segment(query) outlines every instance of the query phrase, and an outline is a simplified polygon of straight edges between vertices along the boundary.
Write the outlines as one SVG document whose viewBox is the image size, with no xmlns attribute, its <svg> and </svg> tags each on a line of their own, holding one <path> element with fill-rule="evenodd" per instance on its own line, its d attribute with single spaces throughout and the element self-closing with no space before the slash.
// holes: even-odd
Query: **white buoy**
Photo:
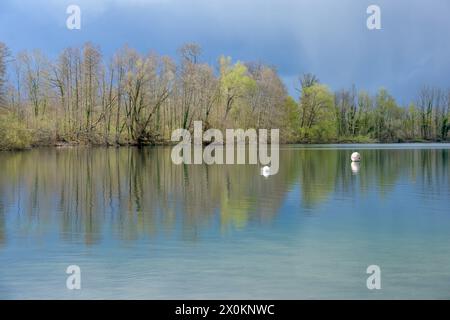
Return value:
<svg viewBox="0 0 450 320">
<path fill-rule="evenodd" d="M 361 155 L 357 152 L 353 152 L 355 153 L 352 153 L 351 157 L 351 161 L 354 162 L 360 162 L 361 160 Z"/>
<path fill-rule="evenodd" d="M 268 177 L 270 176 L 270 167 L 266 166 L 262 168 L 261 171 L 261 175 L 262 175 L 267 178 Z"/>
</svg>

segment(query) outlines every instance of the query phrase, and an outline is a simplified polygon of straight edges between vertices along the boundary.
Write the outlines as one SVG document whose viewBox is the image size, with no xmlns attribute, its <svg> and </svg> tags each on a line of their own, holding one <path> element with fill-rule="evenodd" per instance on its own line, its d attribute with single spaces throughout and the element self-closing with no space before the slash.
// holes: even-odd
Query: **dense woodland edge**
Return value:
<svg viewBox="0 0 450 320">
<path fill-rule="evenodd" d="M 294 99 L 289 95 L 275 67 L 255 62 L 233 62 L 230 57 L 220 56 L 215 67 L 201 61 L 201 47 L 192 43 L 183 45 L 179 50 L 177 59 L 152 53 L 144 55 L 126 46 L 115 53 L 111 59 L 104 59 L 99 48 L 89 42 L 80 48 L 67 48 L 53 62 L 40 51 L 22 52 L 13 55 L 6 45 L 0 42 L 0 150 L 15 150 L 41 146 L 78 145 L 149 145 L 168 144 L 173 130 L 180 128 L 192 130 L 194 120 L 202 121 L 205 128 L 280 129 L 281 143 L 295 143 L 442 142 L 450 140 L 450 88 L 423 87 L 409 105 L 399 105 L 385 88 L 373 94 L 352 87 L 333 92 L 313 74 L 300 75 L 298 85 L 299 99 Z"/>
</svg>

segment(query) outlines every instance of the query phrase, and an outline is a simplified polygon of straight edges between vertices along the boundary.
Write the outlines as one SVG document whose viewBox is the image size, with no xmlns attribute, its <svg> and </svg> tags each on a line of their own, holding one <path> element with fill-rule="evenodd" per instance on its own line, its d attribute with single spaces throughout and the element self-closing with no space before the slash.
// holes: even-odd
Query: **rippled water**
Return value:
<svg viewBox="0 0 450 320">
<path fill-rule="evenodd" d="M 170 148 L 123 149 L 38 149 L 25 152 L 0 152 L 0 298 L 62 298 L 66 299 L 93 298 L 181 299 L 194 298 L 266 298 L 270 299 L 325 298 L 450 298 L 450 145 L 431 145 L 286 146 L 281 149 L 279 174 L 266 178 L 260 176 L 260 167 L 252 165 L 216 166 L 196 165 L 174 166 L 170 159 Z M 66 267 L 74 264 L 81 267 L 83 289 L 70 291 L 66 288 Z M 366 286 L 368 265 L 380 265 L 382 289 L 369 291 Z M 350 154 L 357 150 L 363 155 L 360 167 L 350 165 Z"/>
</svg>

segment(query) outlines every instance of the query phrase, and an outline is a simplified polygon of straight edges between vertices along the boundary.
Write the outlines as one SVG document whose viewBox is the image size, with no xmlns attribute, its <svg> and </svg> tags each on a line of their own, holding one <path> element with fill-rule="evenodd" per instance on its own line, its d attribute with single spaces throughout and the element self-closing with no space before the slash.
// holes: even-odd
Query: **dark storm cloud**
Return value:
<svg viewBox="0 0 450 320">
<path fill-rule="evenodd" d="M 450 2 L 446 0 L 389 1 L 385 0 L 290 0 L 141 0 L 59 1 L 55 0 L 17 1 L 2 1 L 0 5 L 0 41 L 4 41 L 15 51 L 34 48 L 39 48 L 53 56 L 66 46 L 79 45 L 88 40 L 100 45 L 106 56 L 125 43 L 142 51 L 154 50 L 163 54 L 175 55 L 177 47 L 186 42 L 197 41 L 204 49 L 204 60 L 212 64 L 220 54 L 230 55 L 237 60 L 257 60 L 276 66 L 291 92 L 298 74 L 306 72 L 313 72 L 333 89 L 337 89 L 355 84 L 360 88 L 373 92 L 381 87 L 386 87 L 402 102 L 406 103 L 415 98 L 418 88 L 425 84 L 450 87 L 450 43 L 447 39 L 450 31 Z M 82 31 L 72 31 L 65 29 L 66 9 L 69 4 L 79 4 L 82 10 Z M 366 8 L 371 4 L 380 5 L 382 12 L 382 30 L 369 31 L 366 27 Z"/>
</svg>

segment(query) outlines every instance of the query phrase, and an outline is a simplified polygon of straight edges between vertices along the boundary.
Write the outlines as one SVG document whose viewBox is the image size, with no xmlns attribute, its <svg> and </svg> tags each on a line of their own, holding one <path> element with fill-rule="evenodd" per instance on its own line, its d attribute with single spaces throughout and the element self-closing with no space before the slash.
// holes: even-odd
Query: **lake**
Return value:
<svg viewBox="0 0 450 320">
<path fill-rule="evenodd" d="M 172 165 L 169 147 L 137 148 L 93 148 L 37 149 L 21 152 L 0 152 L 0 299 L 106 299 L 119 298 L 142 299 L 414 299 L 450 299 L 450 144 L 406 144 L 402 145 L 338 145 L 280 146 L 280 170 L 277 175 L 266 178 L 260 175 L 260 167 L 256 165 Z M 68 290 L 66 269 L 71 264 L 81 268 L 81 290 Z M 368 290 L 366 268 L 375 264 L 381 269 L 381 290 Z M 358 166 L 349 162 L 352 151 L 361 152 L 362 161 Z"/>
</svg>

